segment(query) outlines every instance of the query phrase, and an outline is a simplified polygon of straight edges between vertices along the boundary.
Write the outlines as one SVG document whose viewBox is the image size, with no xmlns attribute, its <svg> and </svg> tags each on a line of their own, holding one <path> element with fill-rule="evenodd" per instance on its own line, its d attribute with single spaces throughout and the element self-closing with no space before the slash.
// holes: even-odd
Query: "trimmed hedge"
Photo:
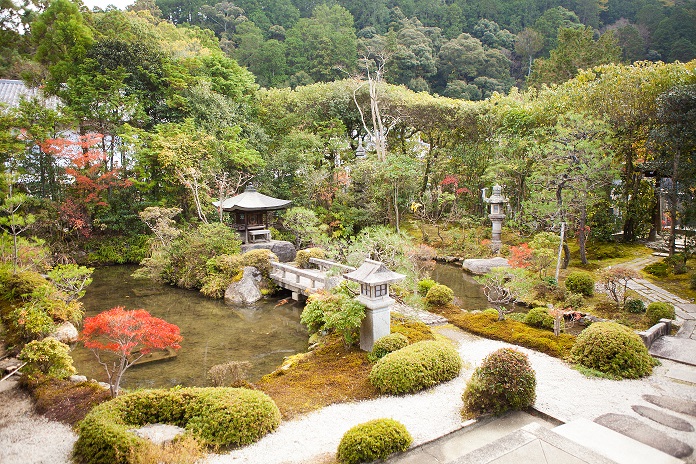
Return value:
<svg viewBox="0 0 696 464">
<path fill-rule="evenodd" d="M 300 268 L 308 268 L 310 258 L 326 259 L 326 252 L 322 248 L 314 247 L 297 251 L 296 257 L 294 263 Z"/>
<path fill-rule="evenodd" d="M 443 306 L 448 305 L 452 303 L 454 299 L 454 295 L 453 290 L 446 286 L 441 284 L 435 284 L 428 289 L 425 299 L 426 305 L 430 307 L 439 306 Z"/>
<path fill-rule="evenodd" d="M 646 310 L 646 316 L 649 321 L 651 326 L 658 323 L 660 319 L 664 318 L 669 319 L 675 319 L 675 309 L 673 305 L 669 303 L 665 302 L 654 302 L 649 304 Z"/>
<path fill-rule="evenodd" d="M 630 313 L 638 314 L 646 312 L 646 307 L 643 301 L 639 299 L 628 299 L 625 304 L 625 309 Z"/>
<path fill-rule="evenodd" d="M 528 361 L 526 354 L 510 348 L 503 348 L 489 354 L 475 371 L 468 383 L 462 397 L 464 403 L 462 415 L 468 417 L 491 413 L 499 415 L 507 411 L 521 409 L 533 405 L 536 398 L 536 382 L 535 373 Z"/>
<path fill-rule="evenodd" d="M 435 280 L 431 279 L 423 279 L 419 281 L 417 285 L 418 289 L 418 294 L 423 297 L 425 297 L 430 289 L 431 288 L 438 283 Z"/>
<path fill-rule="evenodd" d="M 576 343 L 571 351 L 571 361 L 591 369 L 599 371 L 615 378 L 639 378 L 651 374 L 655 361 L 649 354 L 647 349 L 639 336 L 626 326 L 613 322 L 596 322 L 584 330 L 578 337 Z"/>
<path fill-rule="evenodd" d="M 62 379 L 66 378 L 77 373 L 73 365 L 73 360 L 70 355 L 70 347 L 53 337 L 48 337 L 44 339 L 32 341 L 25 345 L 19 355 L 19 360 L 28 363 L 20 370 L 27 375 L 29 379 L 34 379 L 41 375 Z"/>
<path fill-rule="evenodd" d="M 405 451 L 412 442 L 412 438 L 404 425 L 397 421 L 385 418 L 373 420 L 356 426 L 348 430 L 343 436 L 338 446 L 337 455 L 338 461 L 343 464 L 356 464 L 372 462 L 378 459 L 385 459 L 393 453 Z"/>
<path fill-rule="evenodd" d="M 583 296 L 590 297 L 594 294 L 594 287 L 595 283 L 593 277 L 589 273 L 583 272 L 572 272 L 566 277 L 565 284 L 566 289 L 574 293 L 582 294 Z"/>
<path fill-rule="evenodd" d="M 553 330 L 554 324 L 554 317 L 549 314 L 549 309 L 542 307 L 537 307 L 530 310 L 526 315 L 524 319 L 524 323 L 531 326 L 541 328 Z"/>
<path fill-rule="evenodd" d="M 368 356 L 369 361 L 375 362 L 392 352 L 396 351 L 409 345 L 409 341 L 407 337 L 400 333 L 391 333 L 380 338 L 374 343 L 372 351 Z"/>
<path fill-rule="evenodd" d="M 413 393 L 452 379 L 458 376 L 462 366 L 462 362 L 456 349 L 449 342 L 435 341 L 422 341 L 388 354 L 377 362 L 373 367 L 369 376 L 370 381 L 381 393 L 396 394 Z"/>
<path fill-rule="evenodd" d="M 74 455 L 79 462 L 101 464 L 131 463 L 130 459 L 151 444 L 126 430 L 152 423 L 165 423 L 183 427 L 205 446 L 241 446 L 255 442 L 264 435 L 276 429 L 280 423 L 280 412 L 272 399 L 262 392 L 240 388 L 183 388 L 175 390 L 145 390 L 121 396 L 95 407 L 79 425 L 79 437 L 73 449 Z"/>
</svg>

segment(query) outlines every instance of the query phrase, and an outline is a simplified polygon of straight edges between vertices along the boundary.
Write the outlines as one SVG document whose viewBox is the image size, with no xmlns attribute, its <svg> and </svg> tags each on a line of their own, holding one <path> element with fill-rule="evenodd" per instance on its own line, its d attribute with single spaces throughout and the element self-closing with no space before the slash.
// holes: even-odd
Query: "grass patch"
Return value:
<svg viewBox="0 0 696 464">
<path fill-rule="evenodd" d="M 375 398 L 379 396 L 378 390 L 370 384 L 368 377 L 372 366 L 367 357 L 367 353 L 356 347 L 346 348 L 340 335 L 330 334 L 322 340 L 319 347 L 310 352 L 292 357 L 291 364 L 287 364 L 261 379 L 256 386 L 273 398 L 281 412 L 283 419 L 288 420 L 301 414 L 322 408 L 331 404 Z"/>
<path fill-rule="evenodd" d="M 104 389 L 94 382 L 84 382 L 76 383 L 66 380 L 45 377 L 30 382 L 26 384 L 35 402 L 37 412 L 51 420 L 58 421 L 73 426 L 83 419 L 93 407 L 110 399 L 109 390 Z"/>
<path fill-rule="evenodd" d="M 690 276 L 693 271 L 687 272 L 689 273 L 674 275 L 676 274 L 669 274 L 665 277 L 660 278 L 641 272 L 642 277 L 656 285 L 682 298 L 689 300 L 696 300 L 696 290 L 690 288 Z M 696 266 L 693 260 L 689 262 L 691 270 Z"/>
<path fill-rule="evenodd" d="M 500 340 L 542 352 L 558 358 L 567 358 L 577 337 L 567 334 L 560 334 L 557 338 L 551 331 L 531 327 L 523 323 L 509 319 L 498 321 L 495 315 L 480 313 L 467 313 L 453 306 L 440 309 L 440 313 L 454 325 L 469 332 L 492 339 Z"/>
<path fill-rule="evenodd" d="M 572 368 L 576 370 L 582 374 L 587 377 L 592 377 L 608 379 L 613 380 L 621 380 L 621 377 L 599 371 L 595 369 L 589 368 L 579 364 L 573 364 Z"/>
</svg>

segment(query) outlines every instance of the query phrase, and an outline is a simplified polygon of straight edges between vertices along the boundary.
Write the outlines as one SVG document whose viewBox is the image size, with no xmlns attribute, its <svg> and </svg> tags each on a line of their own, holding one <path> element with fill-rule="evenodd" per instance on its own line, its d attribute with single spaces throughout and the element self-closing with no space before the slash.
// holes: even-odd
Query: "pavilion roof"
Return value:
<svg viewBox="0 0 696 464">
<path fill-rule="evenodd" d="M 248 185 L 243 193 L 226 199 L 222 201 L 222 209 L 225 211 L 264 211 L 284 209 L 290 205 L 293 201 L 279 199 L 262 194 L 257 191 L 253 185 Z M 219 207 L 219 202 L 215 201 L 214 206 Z"/>
</svg>

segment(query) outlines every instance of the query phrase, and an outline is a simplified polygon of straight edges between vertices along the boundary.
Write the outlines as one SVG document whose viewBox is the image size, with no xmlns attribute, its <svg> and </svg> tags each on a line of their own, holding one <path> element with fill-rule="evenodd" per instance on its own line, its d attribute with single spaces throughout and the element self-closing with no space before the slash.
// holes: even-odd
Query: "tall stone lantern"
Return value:
<svg viewBox="0 0 696 464">
<path fill-rule="evenodd" d="M 359 302 L 366 306 L 366 314 L 361 324 L 360 333 L 360 349 L 367 351 L 371 351 L 376 340 L 390 333 L 390 309 L 395 300 L 389 297 L 389 284 L 395 283 L 404 279 L 405 275 L 390 271 L 383 263 L 369 259 L 365 259 L 364 263 L 354 271 L 344 274 L 344 278 L 357 282 L 361 285 L 360 294 L 357 298 Z"/>
<path fill-rule="evenodd" d="M 491 249 L 496 253 L 500 250 L 502 243 L 501 239 L 502 225 L 503 220 L 506 216 L 504 213 L 505 204 L 509 201 L 502 195 L 502 187 L 497 184 L 492 189 L 492 193 L 490 197 L 486 198 L 486 192 L 487 188 L 482 189 L 482 200 L 490 205 L 489 213 L 489 217 L 492 223 L 492 232 Z"/>
</svg>

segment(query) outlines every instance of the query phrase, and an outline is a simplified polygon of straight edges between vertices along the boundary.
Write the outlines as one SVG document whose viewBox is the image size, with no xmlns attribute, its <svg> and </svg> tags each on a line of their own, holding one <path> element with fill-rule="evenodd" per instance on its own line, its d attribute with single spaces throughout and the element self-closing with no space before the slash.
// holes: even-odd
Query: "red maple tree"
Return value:
<svg viewBox="0 0 696 464">
<path fill-rule="evenodd" d="M 178 326 L 152 316 L 144 309 L 126 310 L 122 306 L 117 306 L 96 316 L 85 319 L 81 339 L 86 347 L 94 353 L 98 361 L 106 370 L 112 397 L 118 395 L 120 382 L 125 371 L 141 358 L 155 350 L 171 349 L 178 350 L 182 339 Z M 104 359 L 103 352 L 111 354 L 111 360 Z"/>
</svg>

